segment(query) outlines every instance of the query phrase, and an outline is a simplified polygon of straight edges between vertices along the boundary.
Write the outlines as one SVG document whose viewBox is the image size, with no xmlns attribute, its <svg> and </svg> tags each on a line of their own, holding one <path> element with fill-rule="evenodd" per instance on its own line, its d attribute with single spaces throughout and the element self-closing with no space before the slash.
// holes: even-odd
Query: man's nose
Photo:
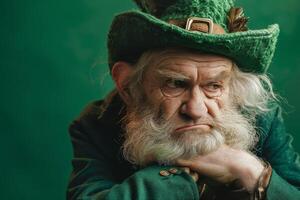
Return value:
<svg viewBox="0 0 300 200">
<path fill-rule="evenodd" d="M 201 89 L 200 87 L 193 87 L 195 88 L 191 89 L 189 93 L 186 98 L 187 98 L 185 102 L 183 104 L 181 108 L 181 113 L 186 115 L 190 117 L 191 119 L 195 120 L 202 117 L 206 115 L 208 111 L 208 109 L 205 103 L 206 96 L 205 95 Z"/>
</svg>

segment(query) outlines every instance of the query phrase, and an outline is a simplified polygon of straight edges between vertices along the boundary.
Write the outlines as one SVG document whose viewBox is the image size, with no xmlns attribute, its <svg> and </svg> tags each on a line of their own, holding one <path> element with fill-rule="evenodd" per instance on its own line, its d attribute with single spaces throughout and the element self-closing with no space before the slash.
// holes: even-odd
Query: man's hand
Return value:
<svg viewBox="0 0 300 200">
<path fill-rule="evenodd" d="M 197 156 L 189 160 L 178 160 L 177 163 L 180 166 L 189 168 L 200 175 L 204 175 L 211 178 L 216 181 L 222 183 L 227 184 L 237 180 L 241 183 L 241 185 L 249 191 L 253 191 L 258 181 L 258 179 L 264 168 L 263 164 L 252 154 L 241 150 L 234 149 L 224 145 L 217 150 L 209 154 L 202 156 Z"/>
<path fill-rule="evenodd" d="M 197 182 L 199 178 L 199 177 L 198 173 L 191 170 L 190 168 L 186 167 L 181 167 L 181 169 L 191 176 L 195 182 Z"/>
</svg>

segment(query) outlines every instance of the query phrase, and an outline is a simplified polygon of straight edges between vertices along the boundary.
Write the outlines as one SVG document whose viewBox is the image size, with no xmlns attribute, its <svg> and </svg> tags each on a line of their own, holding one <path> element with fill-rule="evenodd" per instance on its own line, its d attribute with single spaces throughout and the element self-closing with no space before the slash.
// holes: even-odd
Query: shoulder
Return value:
<svg viewBox="0 0 300 200">
<path fill-rule="evenodd" d="M 122 114 L 122 103 L 115 97 L 104 112 L 103 109 L 103 100 L 99 100 L 91 102 L 86 106 L 78 117 L 70 124 L 69 129 L 69 133 L 72 140 L 73 146 L 76 146 L 76 149 L 81 151 L 82 145 L 83 143 L 86 148 L 91 149 L 91 148 L 95 149 L 92 151 L 104 154 L 108 157 L 112 157 L 112 155 L 117 155 L 119 151 L 121 145 L 123 141 L 121 124 Z"/>
<path fill-rule="evenodd" d="M 272 126 L 272 123 L 274 123 L 274 120 L 279 120 L 283 121 L 282 116 L 282 110 L 281 106 L 277 103 L 275 102 L 273 102 L 268 104 L 267 110 L 256 117 L 256 125 L 266 133 L 267 131 L 268 133 Z"/>
<path fill-rule="evenodd" d="M 98 100 L 91 102 L 85 106 L 78 117 L 71 123 L 70 127 L 74 126 L 75 124 L 80 125 L 82 128 L 87 129 L 85 128 L 91 129 L 91 128 L 98 132 L 102 129 L 111 126 L 111 129 L 112 128 L 118 125 L 121 119 L 123 114 L 122 109 L 123 111 L 123 103 L 118 95 L 114 95 L 110 100 L 109 102 L 106 100 Z"/>
<path fill-rule="evenodd" d="M 99 114 L 100 116 L 100 106 L 102 105 L 103 101 L 104 100 L 97 100 L 87 104 L 81 112 L 79 116 L 75 118 L 69 126 L 69 131 L 71 135 L 71 136 L 76 134 L 89 133 L 94 129 L 97 129 L 98 119 Z"/>
<path fill-rule="evenodd" d="M 84 106 L 84 107 L 80 113 L 78 117 L 77 116 L 71 125 L 75 123 L 79 123 L 82 125 L 86 124 L 87 123 L 90 125 L 95 122 L 98 121 L 98 117 L 101 113 L 101 108 L 100 110 L 102 103 L 103 105 L 103 100 L 95 100 L 97 101 L 93 101 Z"/>
<path fill-rule="evenodd" d="M 284 127 L 282 115 L 282 110 L 281 106 L 277 103 L 273 102 L 268 104 L 268 110 L 256 116 L 256 120 L 255 124 L 257 132 L 258 137 L 259 139 L 255 150 L 258 155 L 260 155 L 261 154 L 263 149 L 266 142 L 270 137 L 270 135 L 274 134 L 275 130 L 275 126 L 282 125 L 280 126 Z M 278 132 L 278 130 L 275 131 Z"/>
</svg>

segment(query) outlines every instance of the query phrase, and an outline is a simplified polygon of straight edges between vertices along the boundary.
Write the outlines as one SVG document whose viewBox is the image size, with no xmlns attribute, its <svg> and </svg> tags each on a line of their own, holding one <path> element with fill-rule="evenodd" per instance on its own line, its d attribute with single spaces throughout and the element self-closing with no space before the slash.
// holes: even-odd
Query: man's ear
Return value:
<svg viewBox="0 0 300 200">
<path fill-rule="evenodd" d="M 126 104 L 129 104 L 130 100 L 130 96 L 127 89 L 129 79 L 132 74 L 133 70 L 133 66 L 126 62 L 121 61 L 117 62 L 113 65 L 111 73 L 117 89 L 121 97 Z"/>
</svg>

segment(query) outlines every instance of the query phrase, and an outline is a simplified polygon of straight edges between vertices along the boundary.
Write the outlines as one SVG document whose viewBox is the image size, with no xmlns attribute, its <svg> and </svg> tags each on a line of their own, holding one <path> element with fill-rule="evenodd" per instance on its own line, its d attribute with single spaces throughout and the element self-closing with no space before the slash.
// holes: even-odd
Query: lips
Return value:
<svg viewBox="0 0 300 200">
<path fill-rule="evenodd" d="M 200 129 L 204 131 L 208 131 L 213 127 L 209 124 L 196 124 L 194 125 L 188 125 L 180 127 L 176 129 L 175 128 L 175 132 L 187 131 L 187 130 Z"/>
</svg>

